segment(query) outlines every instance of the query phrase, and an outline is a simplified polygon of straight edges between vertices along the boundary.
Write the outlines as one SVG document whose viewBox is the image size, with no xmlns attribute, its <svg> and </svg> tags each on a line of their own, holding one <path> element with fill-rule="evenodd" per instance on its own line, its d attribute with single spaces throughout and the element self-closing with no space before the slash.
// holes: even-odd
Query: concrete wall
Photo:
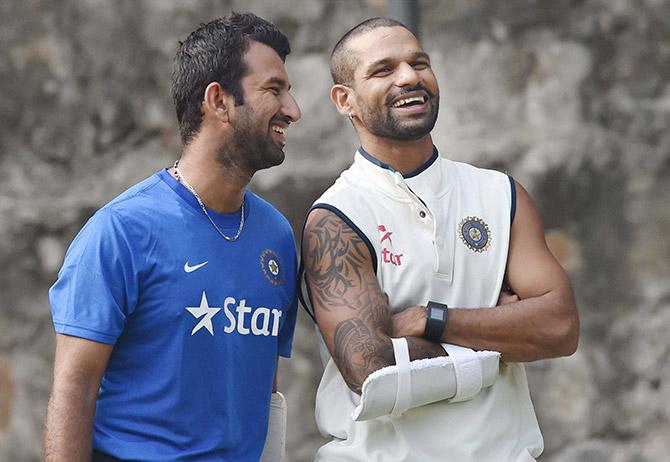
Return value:
<svg viewBox="0 0 670 462">
<path fill-rule="evenodd" d="M 670 63 L 670 0 L 495 0 L 419 1 L 422 37 L 440 82 L 443 100 L 434 139 L 443 156 L 508 171 L 532 193 L 542 214 L 550 246 L 571 276 L 580 308 L 582 333 L 579 351 L 571 358 L 532 363 L 527 367 L 538 415 L 546 437 L 545 461 L 661 461 L 670 455 L 670 309 Z M 170 65 L 177 41 L 200 23 L 234 10 L 250 10 L 276 22 L 291 38 L 294 51 L 287 64 L 303 114 L 302 122 L 288 131 L 287 160 L 283 166 L 258 174 L 252 187 L 280 207 L 298 232 L 308 205 L 350 161 L 356 142 L 349 124 L 338 117 L 328 99 L 327 54 L 339 36 L 362 19 L 385 13 L 385 0 L 180 1 L 0 0 L 0 315 L 0 461 L 40 461 L 43 416 L 50 387 L 54 341 L 47 296 L 70 240 L 92 212 L 128 186 L 174 161 L 180 149 L 169 93 Z M 321 440 L 311 414 L 319 373 L 315 339 L 309 318 L 301 313 L 292 361 L 282 363 L 280 382 L 290 402 L 288 446 L 290 461 L 310 461 Z"/>
</svg>

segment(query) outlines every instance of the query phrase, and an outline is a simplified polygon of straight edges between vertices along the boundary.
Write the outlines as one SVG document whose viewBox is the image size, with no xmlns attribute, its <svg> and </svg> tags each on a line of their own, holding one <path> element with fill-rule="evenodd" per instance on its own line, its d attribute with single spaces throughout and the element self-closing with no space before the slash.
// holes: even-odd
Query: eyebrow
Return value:
<svg viewBox="0 0 670 462">
<path fill-rule="evenodd" d="M 274 84 L 278 85 L 283 88 L 287 87 L 289 91 L 293 87 L 285 80 L 279 77 L 271 77 L 264 82 L 264 86 L 269 86 Z"/>
<path fill-rule="evenodd" d="M 366 71 L 368 72 L 374 68 L 381 65 L 388 64 L 395 60 L 392 58 L 383 58 L 372 63 L 367 66 Z M 410 60 L 415 60 L 420 58 L 424 58 L 430 60 L 429 56 L 426 52 L 420 51 L 422 52 L 415 52 L 410 55 Z"/>
</svg>

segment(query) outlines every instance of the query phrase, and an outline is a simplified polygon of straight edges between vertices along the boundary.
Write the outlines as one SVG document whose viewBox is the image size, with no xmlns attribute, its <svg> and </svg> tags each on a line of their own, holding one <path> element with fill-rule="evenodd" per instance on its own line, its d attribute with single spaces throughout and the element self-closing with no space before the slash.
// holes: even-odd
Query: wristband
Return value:
<svg viewBox="0 0 670 462">
<path fill-rule="evenodd" d="M 426 307 L 426 323 L 423 337 L 428 340 L 434 342 L 441 342 L 442 336 L 446 326 L 448 317 L 448 306 L 445 304 L 429 301 Z"/>
</svg>

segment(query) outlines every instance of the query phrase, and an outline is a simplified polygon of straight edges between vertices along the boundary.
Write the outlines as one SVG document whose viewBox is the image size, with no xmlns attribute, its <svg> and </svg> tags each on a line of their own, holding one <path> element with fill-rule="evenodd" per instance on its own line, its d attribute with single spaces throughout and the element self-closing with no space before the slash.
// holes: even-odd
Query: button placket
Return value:
<svg viewBox="0 0 670 462">
<path fill-rule="evenodd" d="M 431 223 L 433 221 L 431 212 L 423 202 L 409 187 L 402 176 L 399 172 L 393 172 L 393 179 L 396 186 L 403 190 L 410 199 L 412 204 L 411 206 L 421 222 L 425 224 Z"/>
</svg>

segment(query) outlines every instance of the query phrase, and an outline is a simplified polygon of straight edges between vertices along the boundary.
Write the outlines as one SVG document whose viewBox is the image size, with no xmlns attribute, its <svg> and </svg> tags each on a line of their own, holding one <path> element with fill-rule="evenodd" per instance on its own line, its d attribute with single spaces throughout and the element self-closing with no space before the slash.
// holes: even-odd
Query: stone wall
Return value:
<svg viewBox="0 0 670 462">
<path fill-rule="evenodd" d="M 670 453 L 670 336 L 670 129 L 670 0 L 465 0 L 419 1 L 422 37 L 439 79 L 443 99 L 434 138 L 443 156 L 507 171 L 525 185 L 537 202 L 551 247 L 572 278 L 582 320 L 580 348 L 572 358 L 530 363 L 527 369 L 539 419 L 546 437 L 545 461 L 667 461 Z M 340 35 L 363 18 L 385 14 L 385 0 L 179 1 L 3 0 L 0 6 L 0 289 L 0 462 L 40 461 L 43 416 L 50 387 L 54 341 L 47 296 L 70 240 L 93 211 L 130 185 L 172 162 L 180 149 L 169 93 L 169 73 L 176 42 L 200 23 L 235 9 L 252 11 L 276 22 L 291 38 L 294 51 L 287 64 L 304 119 L 288 132 L 287 161 L 280 167 L 258 174 L 252 187 L 277 205 L 289 218 L 297 233 L 309 204 L 349 162 L 356 142 L 349 124 L 339 118 L 328 100 L 329 81 L 327 53 Z M 310 461 L 321 440 L 311 414 L 319 372 L 315 339 L 309 318 L 301 313 L 292 360 L 283 362 L 280 383 L 290 402 L 288 446 L 290 461 Z"/>
</svg>

